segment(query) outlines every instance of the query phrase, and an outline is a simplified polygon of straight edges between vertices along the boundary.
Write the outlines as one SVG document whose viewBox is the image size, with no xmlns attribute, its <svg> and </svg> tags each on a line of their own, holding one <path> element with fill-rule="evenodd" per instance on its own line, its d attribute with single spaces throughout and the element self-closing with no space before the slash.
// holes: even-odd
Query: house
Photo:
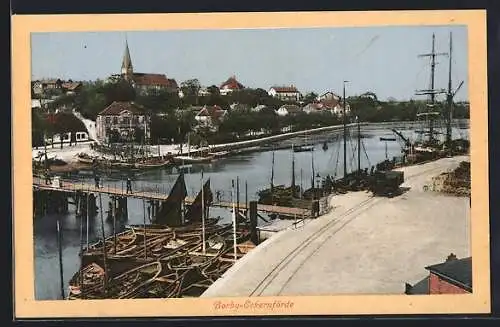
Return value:
<svg viewBox="0 0 500 327">
<path fill-rule="evenodd" d="M 320 102 L 312 102 L 314 103 L 310 103 L 303 107 L 302 110 L 303 111 L 308 114 L 313 113 L 320 113 L 329 112 L 329 108 Z"/>
<path fill-rule="evenodd" d="M 268 106 L 264 105 L 258 105 L 255 107 L 250 109 L 251 112 L 260 112 L 267 109 L 271 109 Z"/>
<path fill-rule="evenodd" d="M 196 114 L 195 119 L 198 123 L 200 127 L 207 127 L 213 130 L 217 130 L 218 124 L 222 122 L 226 116 L 227 112 L 218 106 L 214 105 L 215 106 L 205 106 Z"/>
<path fill-rule="evenodd" d="M 343 106 L 343 102 L 340 96 L 337 95 L 330 91 L 318 96 L 317 101 L 319 103 L 323 106 L 325 110 L 329 110 L 332 113 L 338 116 L 342 116 L 344 113 Z M 346 104 L 346 108 L 345 112 L 347 115 L 351 112 L 350 106 L 347 102 Z"/>
<path fill-rule="evenodd" d="M 302 110 L 299 106 L 295 105 L 283 105 L 277 110 L 277 114 L 280 116 L 293 115 L 300 113 Z"/>
<path fill-rule="evenodd" d="M 244 88 L 244 87 L 241 83 L 237 81 L 235 76 L 234 75 L 229 78 L 225 82 L 221 84 L 220 88 L 220 95 L 226 95 L 236 90 L 240 90 Z"/>
<path fill-rule="evenodd" d="M 297 103 L 300 99 L 301 94 L 300 93 L 294 85 L 290 85 L 292 86 L 273 86 L 269 89 L 268 94 L 273 97 L 275 97 L 283 101 L 297 101 Z"/>
<path fill-rule="evenodd" d="M 461 294 L 472 293 L 472 261 L 471 257 L 459 259 L 453 253 L 448 256 L 445 262 L 425 267 L 425 269 L 429 271 L 429 275 L 414 285 L 406 283 L 405 288 L 405 294 L 411 295 L 420 294 Z"/>
<path fill-rule="evenodd" d="M 212 94 L 208 88 L 204 87 L 198 90 L 198 96 L 202 97 L 209 96 Z"/>
<path fill-rule="evenodd" d="M 96 132 L 98 140 L 101 141 L 110 142 L 111 133 L 116 132 L 123 140 L 129 140 L 137 129 L 141 129 L 144 133 L 146 140 L 150 135 L 150 118 L 146 113 L 143 107 L 133 102 L 123 102 L 115 101 L 110 105 L 99 113 L 96 120 Z"/>
<path fill-rule="evenodd" d="M 230 111 L 233 112 L 249 112 L 250 110 L 250 106 L 246 104 L 236 103 L 234 103 L 230 105 Z"/>
<path fill-rule="evenodd" d="M 170 93 L 178 93 L 179 89 L 178 85 L 175 79 L 167 78 L 166 74 L 148 73 L 140 73 L 134 72 L 128 44 L 126 41 L 124 56 L 123 57 L 121 71 L 121 78 L 122 78 L 130 82 L 134 89 L 141 95 L 148 94 L 157 94 L 161 91 L 166 91 Z M 115 74 L 108 80 L 113 81 L 117 80 L 117 76 Z"/>
<path fill-rule="evenodd" d="M 73 95 L 79 93 L 83 86 L 84 85 L 80 82 L 74 82 L 71 80 L 63 82 L 61 86 L 64 92 L 68 95 Z"/>
<path fill-rule="evenodd" d="M 60 79 L 48 79 L 44 80 L 37 80 L 32 82 L 32 88 L 34 95 L 38 96 L 42 96 L 49 92 L 62 93 L 62 87 L 63 81 Z"/>
</svg>

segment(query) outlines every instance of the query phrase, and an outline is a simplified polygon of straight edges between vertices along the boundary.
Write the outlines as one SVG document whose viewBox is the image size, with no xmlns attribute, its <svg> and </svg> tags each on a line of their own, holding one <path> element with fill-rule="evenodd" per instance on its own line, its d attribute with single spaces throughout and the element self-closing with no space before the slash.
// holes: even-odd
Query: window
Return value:
<svg viewBox="0 0 500 327">
<path fill-rule="evenodd" d="M 137 116 L 133 116 L 133 124 L 137 125 L 139 122 L 139 117 Z"/>
<path fill-rule="evenodd" d="M 122 117 L 122 124 L 127 125 L 131 124 L 130 123 L 130 118 L 128 117 Z"/>
<path fill-rule="evenodd" d="M 118 117 L 113 117 L 113 124 L 118 124 Z"/>
<path fill-rule="evenodd" d="M 69 134 L 65 134 L 64 136 L 64 140 L 69 140 L 70 136 Z"/>
<path fill-rule="evenodd" d="M 109 125 L 111 122 L 111 117 L 105 117 L 105 121 L 106 125 Z"/>
</svg>

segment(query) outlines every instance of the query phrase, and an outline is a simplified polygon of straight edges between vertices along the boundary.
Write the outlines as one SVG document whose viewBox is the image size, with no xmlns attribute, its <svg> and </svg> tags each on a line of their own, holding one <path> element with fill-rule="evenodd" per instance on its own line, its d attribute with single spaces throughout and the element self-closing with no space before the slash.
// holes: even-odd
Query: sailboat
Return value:
<svg viewBox="0 0 500 327">
<path fill-rule="evenodd" d="M 452 135 L 453 109 L 453 99 L 462 86 L 465 81 L 461 81 L 454 91 L 452 87 L 452 34 L 450 31 L 449 42 L 449 53 L 437 53 L 435 50 L 435 34 L 432 35 L 432 49 L 431 53 L 419 55 L 422 57 L 431 57 L 430 89 L 417 91 L 416 95 L 428 95 L 428 100 L 425 110 L 418 112 L 416 117 L 422 127 L 415 131 L 419 136 L 416 141 L 412 142 L 409 138 L 403 136 L 399 131 L 394 130 L 392 131 L 405 142 L 405 146 L 403 150 L 408 163 L 422 162 L 428 160 L 434 160 L 444 156 L 465 153 L 469 150 L 469 141 L 463 139 L 453 140 Z M 449 63 L 448 86 L 447 90 L 445 89 L 435 89 L 435 75 L 436 57 L 441 55 L 449 55 Z M 436 109 L 438 105 L 436 99 L 436 95 L 444 94 L 446 97 L 443 113 Z M 444 122 L 446 126 L 444 133 L 438 130 L 439 124 Z M 444 140 L 439 136 L 445 134 Z"/>
<path fill-rule="evenodd" d="M 215 159 L 214 155 L 213 155 L 209 153 L 205 155 L 203 155 L 201 150 L 195 152 L 200 152 L 200 156 L 195 156 L 191 154 L 190 136 L 188 133 L 188 151 L 187 155 L 178 155 L 173 157 L 173 162 L 181 167 L 185 167 L 183 166 L 188 165 L 203 163 L 208 163 Z"/>
<path fill-rule="evenodd" d="M 271 205 L 288 206 L 293 206 L 297 204 L 295 200 L 296 200 L 300 193 L 300 185 L 296 185 L 295 180 L 295 166 L 294 147 L 292 144 L 292 168 L 291 185 L 288 187 L 284 185 L 274 185 L 274 150 L 272 154 L 271 177 L 270 188 L 268 188 L 261 190 L 257 193 L 259 198 L 258 203 Z"/>
<path fill-rule="evenodd" d="M 304 140 L 303 144 L 297 145 L 294 146 L 293 149 L 294 152 L 301 152 L 314 151 L 314 143 L 307 142 L 307 132 L 308 131 L 304 132 Z"/>
</svg>

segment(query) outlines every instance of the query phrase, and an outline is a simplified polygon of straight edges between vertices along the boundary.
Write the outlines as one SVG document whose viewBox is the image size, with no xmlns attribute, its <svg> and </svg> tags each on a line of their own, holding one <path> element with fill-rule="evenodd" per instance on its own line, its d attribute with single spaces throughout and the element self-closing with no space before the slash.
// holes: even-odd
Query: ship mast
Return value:
<svg viewBox="0 0 500 327">
<path fill-rule="evenodd" d="M 434 118 L 431 116 L 436 113 L 432 111 L 435 106 L 435 99 L 436 95 L 442 93 L 446 93 L 441 89 L 435 89 L 435 75 L 436 57 L 438 56 L 447 55 L 447 53 L 436 53 L 435 48 L 435 35 L 433 32 L 432 39 L 432 48 L 431 53 L 422 54 L 418 57 L 431 57 L 431 66 L 430 87 L 429 89 L 417 91 L 417 95 L 429 95 L 429 102 L 427 105 L 428 109 L 425 114 L 427 117 L 429 125 L 429 142 L 432 142 L 434 139 Z"/>
<path fill-rule="evenodd" d="M 446 146 L 450 155 L 452 155 L 452 126 L 451 126 L 453 118 L 453 99 L 455 95 L 461 87 L 465 81 L 461 81 L 461 82 L 455 91 L 452 90 L 452 32 L 450 32 L 449 39 L 449 69 L 447 97 L 447 104 L 446 127 Z"/>
</svg>

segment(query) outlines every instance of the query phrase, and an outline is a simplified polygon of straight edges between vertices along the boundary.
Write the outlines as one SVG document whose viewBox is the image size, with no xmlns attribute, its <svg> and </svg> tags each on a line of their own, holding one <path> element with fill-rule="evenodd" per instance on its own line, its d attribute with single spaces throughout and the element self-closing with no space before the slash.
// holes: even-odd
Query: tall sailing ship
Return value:
<svg viewBox="0 0 500 327">
<path fill-rule="evenodd" d="M 467 153 L 470 145 L 468 140 L 463 138 L 453 139 L 452 131 L 453 125 L 453 108 L 454 104 L 453 99 L 463 85 L 464 81 L 461 81 L 457 87 L 453 90 L 452 81 L 452 34 L 450 31 L 449 40 L 449 53 L 440 52 L 436 52 L 435 39 L 435 34 L 432 35 L 432 45 L 431 52 L 419 55 L 419 57 L 430 58 L 430 84 L 428 89 L 418 90 L 415 95 L 425 95 L 428 97 L 425 109 L 417 112 L 416 118 L 419 123 L 418 128 L 415 132 L 417 135 L 416 140 L 412 141 L 409 137 L 405 137 L 401 132 L 393 129 L 393 132 L 404 141 L 404 146 L 403 151 L 408 163 L 412 163 L 438 159 L 440 157 L 453 155 Z M 447 89 L 441 88 L 436 88 L 435 82 L 436 60 L 440 56 L 449 56 L 448 75 L 448 84 Z M 440 103 L 436 100 L 438 95 L 445 95 L 445 101 Z"/>
</svg>

